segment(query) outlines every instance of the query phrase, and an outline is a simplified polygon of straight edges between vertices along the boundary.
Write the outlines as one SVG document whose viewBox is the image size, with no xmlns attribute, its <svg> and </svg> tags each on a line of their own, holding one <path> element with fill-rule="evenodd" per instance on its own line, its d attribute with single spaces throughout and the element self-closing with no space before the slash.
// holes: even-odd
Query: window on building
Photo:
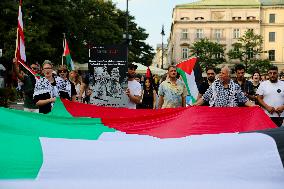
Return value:
<svg viewBox="0 0 284 189">
<path fill-rule="evenodd" d="M 275 50 L 271 50 L 267 51 L 269 52 L 269 60 L 271 61 L 275 61 Z"/>
<path fill-rule="evenodd" d="M 269 14 L 269 23 L 275 23 L 275 14 Z"/>
<path fill-rule="evenodd" d="M 189 56 L 189 49 L 187 47 L 183 47 L 182 50 L 182 59 L 187 59 Z"/>
<path fill-rule="evenodd" d="M 275 32 L 269 32 L 269 42 L 275 42 Z"/>
<path fill-rule="evenodd" d="M 218 40 L 221 39 L 222 35 L 222 30 L 220 29 L 215 29 L 214 34 L 214 38 Z"/>
<path fill-rule="evenodd" d="M 197 29 L 196 32 L 196 38 L 199 39 L 203 38 L 203 29 Z"/>
<path fill-rule="evenodd" d="M 188 30 L 186 29 L 182 29 L 181 34 L 181 39 L 188 39 Z"/>
<path fill-rule="evenodd" d="M 221 53 L 216 53 L 215 56 L 216 59 L 220 59 L 221 57 Z"/>
<path fill-rule="evenodd" d="M 240 29 L 234 29 L 233 32 L 233 38 L 236 39 L 240 38 Z"/>
<path fill-rule="evenodd" d="M 247 57 L 248 59 L 252 59 L 254 56 L 253 49 L 251 48 L 250 47 L 247 51 Z"/>
</svg>

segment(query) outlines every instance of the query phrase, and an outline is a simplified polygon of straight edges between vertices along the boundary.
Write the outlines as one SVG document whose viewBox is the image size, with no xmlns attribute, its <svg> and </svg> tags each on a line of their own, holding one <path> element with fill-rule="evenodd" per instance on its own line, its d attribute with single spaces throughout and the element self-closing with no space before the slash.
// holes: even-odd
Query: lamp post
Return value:
<svg viewBox="0 0 284 189">
<path fill-rule="evenodd" d="M 126 0 L 126 46 L 127 44 L 126 49 L 126 54 L 127 52 L 126 57 L 126 59 L 128 65 L 129 53 L 129 15 L 128 4 L 128 0 Z"/>
<path fill-rule="evenodd" d="M 162 25 L 162 29 L 161 33 L 162 37 L 162 62 L 161 67 L 163 70 L 164 58 L 164 49 L 163 38 L 165 34 L 164 29 L 164 25 Z"/>
</svg>

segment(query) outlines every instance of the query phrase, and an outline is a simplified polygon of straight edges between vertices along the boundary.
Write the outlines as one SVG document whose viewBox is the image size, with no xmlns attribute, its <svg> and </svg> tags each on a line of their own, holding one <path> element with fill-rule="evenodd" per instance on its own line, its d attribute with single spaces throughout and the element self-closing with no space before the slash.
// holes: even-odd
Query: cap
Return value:
<svg viewBox="0 0 284 189">
<path fill-rule="evenodd" d="M 132 63 L 130 63 L 129 65 L 128 63 L 128 68 L 133 69 L 134 67 L 135 71 L 138 67 L 138 66 Z"/>
</svg>

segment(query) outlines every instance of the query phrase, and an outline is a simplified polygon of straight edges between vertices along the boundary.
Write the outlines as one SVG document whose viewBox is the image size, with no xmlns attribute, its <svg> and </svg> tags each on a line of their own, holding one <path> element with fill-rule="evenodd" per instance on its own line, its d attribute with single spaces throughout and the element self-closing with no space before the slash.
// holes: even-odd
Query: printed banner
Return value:
<svg viewBox="0 0 284 189">
<path fill-rule="evenodd" d="M 89 62 L 90 88 L 92 92 L 90 99 L 90 104 L 94 104 L 99 106 L 118 107 L 125 107 L 128 100 L 128 98 L 125 93 L 125 91 L 127 88 L 127 49 L 125 45 L 107 45 L 103 46 L 98 46 L 92 47 L 89 51 Z"/>
</svg>

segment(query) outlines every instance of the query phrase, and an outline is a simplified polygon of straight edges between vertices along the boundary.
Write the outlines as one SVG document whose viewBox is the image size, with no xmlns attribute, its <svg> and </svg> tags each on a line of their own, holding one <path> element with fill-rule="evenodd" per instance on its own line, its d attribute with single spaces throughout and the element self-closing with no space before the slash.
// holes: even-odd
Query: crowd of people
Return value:
<svg viewBox="0 0 284 189">
<path fill-rule="evenodd" d="M 214 68 L 210 67 L 206 69 L 207 78 L 198 87 L 199 94 L 195 103 L 187 105 L 186 98 L 189 94 L 184 83 L 179 75 L 175 66 L 169 66 L 167 75 L 161 78 L 155 75 L 149 77 L 141 76 L 139 77 L 136 73 L 137 65 L 132 64 L 128 64 L 128 87 L 125 91 L 128 101 L 125 106 L 130 109 L 150 109 L 173 108 L 193 106 L 229 107 L 256 106 L 260 106 L 277 126 L 282 126 L 284 114 L 284 82 L 280 80 L 277 66 L 271 66 L 268 71 L 268 77 L 262 77 L 258 70 L 254 72 L 249 80 L 245 78 L 245 67 L 241 64 L 237 64 L 234 70 L 236 78 L 231 78 L 231 69 L 227 66 L 223 66 L 218 76 Z M 22 84 L 22 88 L 24 95 L 24 110 L 32 112 L 46 113 L 50 112 L 57 97 L 79 102 L 89 103 L 92 92 L 89 87 L 88 82 L 81 77 L 77 71 L 73 70 L 69 72 L 66 66 L 62 65 L 55 71 L 52 62 L 47 60 L 43 63 L 42 68 L 37 64 L 31 64 L 30 68 L 34 73 L 43 75 L 39 79 L 35 79 L 34 75 L 26 74 L 20 70 L 17 62 L 14 58 L 14 70 L 19 80 Z"/>
</svg>

